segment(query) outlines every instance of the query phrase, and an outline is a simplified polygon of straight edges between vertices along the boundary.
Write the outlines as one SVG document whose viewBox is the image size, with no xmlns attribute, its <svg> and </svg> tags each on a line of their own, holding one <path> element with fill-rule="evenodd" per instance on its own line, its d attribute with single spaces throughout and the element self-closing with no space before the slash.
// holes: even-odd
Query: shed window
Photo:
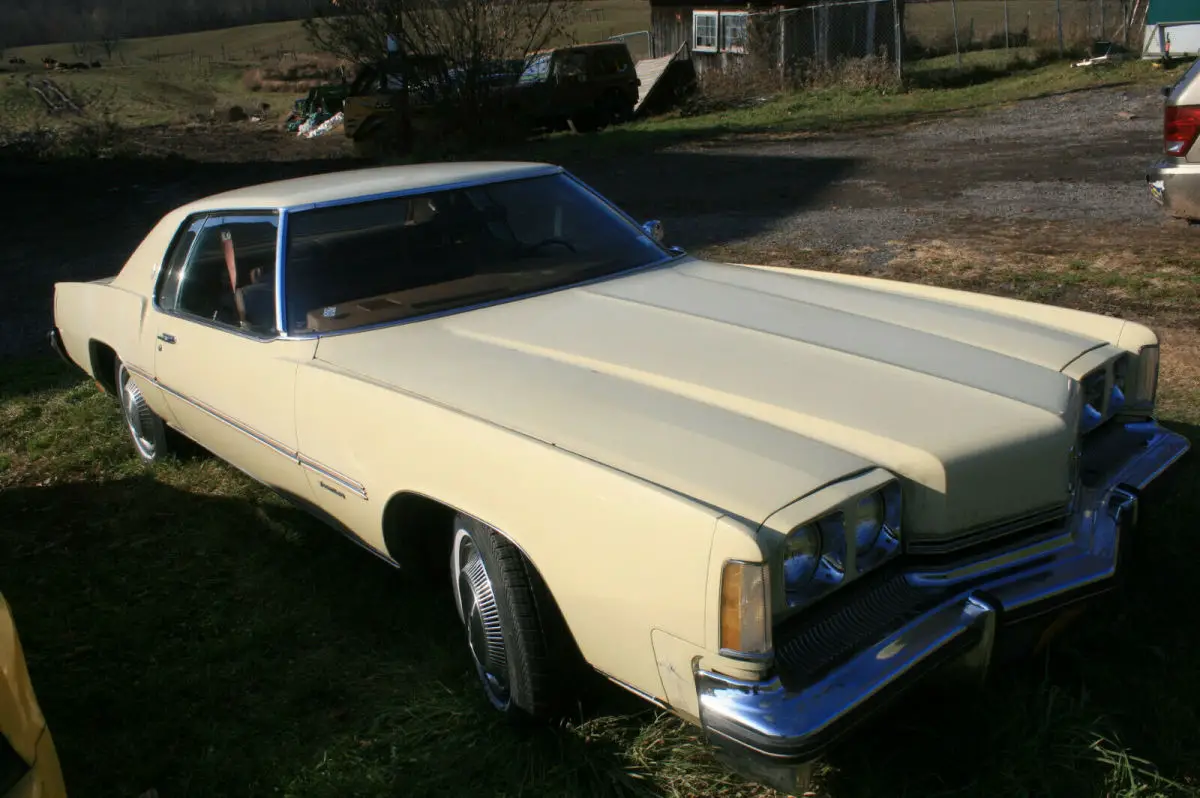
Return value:
<svg viewBox="0 0 1200 798">
<path fill-rule="evenodd" d="M 721 12 L 720 20 L 721 50 L 727 52 L 742 53 L 746 52 L 748 14 L 743 12 Z"/>
<path fill-rule="evenodd" d="M 693 16 L 694 33 L 693 38 L 693 50 L 715 52 L 718 48 L 718 13 L 714 11 L 694 11 Z"/>
</svg>

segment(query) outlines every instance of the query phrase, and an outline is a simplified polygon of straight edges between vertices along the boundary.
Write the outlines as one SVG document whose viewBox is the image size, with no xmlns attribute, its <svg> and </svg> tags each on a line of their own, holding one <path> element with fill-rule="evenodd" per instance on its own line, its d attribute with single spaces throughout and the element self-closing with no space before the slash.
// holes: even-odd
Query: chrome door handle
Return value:
<svg viewBox="0 0 1200 798">
<path fill-rule="evenodd" d="M 174 344 L 176 341 L 175 337 L 172 335 L 164 333 L 157 334 L 157 339 L 165 343 Z"/>
</svg>

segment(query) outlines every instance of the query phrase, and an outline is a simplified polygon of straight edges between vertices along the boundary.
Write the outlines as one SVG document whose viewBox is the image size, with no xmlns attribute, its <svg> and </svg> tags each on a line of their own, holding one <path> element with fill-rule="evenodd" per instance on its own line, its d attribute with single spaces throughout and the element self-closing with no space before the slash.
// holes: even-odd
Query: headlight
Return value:
<svg viewBox="0 0 1200 798">
<path fill-rule="evenodd" d="M 1158 345 L 1148 345 L 1139 349 L 1134 403 L 1140 406 L 1153 406 L 1156 398 L 1156 391 L 1159 372 L 1160 349 Z"/>
<path fill-rule="evenodd" d="M 833 589 L 865 572 L 877 567 L 900 551 L 902 506 L 900 484 L 894 481 L 881 488 L 851 501 L 841 509 L 792 530 L 785 543 L 783 559 L 783 580 L 788 606 L 795 607 L 806 605 Z"/>
<path fill-rule="evenodd" d="M 1105 388 L 1107 377 L 1105 370 L 1101 369 L 1083 377 L 1082 385 L 1084 405 L 1080 428 L 1082 432 L 1087 432 L 1098 426 L 1104 418 L 1105 400 Z"/>
<path fill-rule="evenodd" d="M 856 572 L 861 573 L 872 569 L 899 553 L 901 540 L 902 502 L 902 492 L 898 482 L 892 482 L 870 496 L 869 504 L 862 499 L 858 502 L 859 520 L 857 525 Z M 862 542 L 867 538 L 866 529 L 874 529 L 867 543 Z"/>
<path fill-rule="evenodd" d="M 799 588 L 809 583 L 816 572 L 822 555 L 822 543 L 820 529 L 815 523 L 792 531 L 787 540 L 784 564 L 784 578 L 787 589 Z"/>
<path fill-rule="evenodd" d="M 854 524 L 855 546 L 856 553 L 860 556 L 870 551 L 874 546 L 884 528 L 884 501 L 880 492 L 874 492 L 859 499 L 854 509 L 856 519 Z"/>
<path fill-rule="evenodd" d="M 1109 396 L 1108 411 L 1110 415 L 1119 411 L 1125 404 L 1128 391 L 1128 377 L 1129 355 L 1122 355 L 1113 364 L 1113 380 Z"/>
</svg>

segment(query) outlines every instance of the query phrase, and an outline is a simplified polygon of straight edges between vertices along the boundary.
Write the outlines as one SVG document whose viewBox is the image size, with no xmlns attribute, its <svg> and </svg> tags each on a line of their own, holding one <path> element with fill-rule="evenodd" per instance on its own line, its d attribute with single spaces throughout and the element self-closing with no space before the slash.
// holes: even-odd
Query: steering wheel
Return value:
<svg viewBox="0 0 1200 798">
<path fill-rule="evenodd" d="M 556 245 L 566 247 L 572 254 L 577 254 L 577 249 L 573 244 L 563 238 L 551 237 L 543 240 L 534 244 L 524 245 L 522 248 L 529 252 L 533 252 L 547 246 Z"/>
</svg>

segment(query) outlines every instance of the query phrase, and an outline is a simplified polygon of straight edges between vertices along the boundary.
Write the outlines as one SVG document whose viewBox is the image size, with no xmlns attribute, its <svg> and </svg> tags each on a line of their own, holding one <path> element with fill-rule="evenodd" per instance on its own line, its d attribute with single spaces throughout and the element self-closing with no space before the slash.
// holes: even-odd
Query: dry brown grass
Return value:
<svg viewBox="0 0 1200 798">
<path fill-rule="evenodd" d="M 251 91 L 303 93 L 314 87 L 337 81 L 343 77 L 350 79 L 352 71 L 350 65 L 344 61 L 324 53 L 295 53 L 265 60 L 263 65 L 247 69 L 242 76 L 242 86 Z"/>
<path fill-rule="evenodd" d="M 798 89 L 838 88 L 853 91 L 871 90 L 886 91 L 900 90 L 902 84 L 896 73 L 896 65 L 883 56 L 858 58 L 842 58 L 832 63 L 824 64 L 817 62 L 802 65 L 794 74 L 792 85 Z"/>
<path fill-rule="evenodd" d="M 834 63 L 800 62 L 784 73 L 773 67 L 751 63 L 741 68 L 726 70 L 709 69 L 698 75 L 698 91 L 689 99 L 683 115 L 696 115 L 761 105 L 782 94 L 831 88 L 850 92 L 865 91 L 894 92 L 903 86 L 895 74 L 895 66 L 882 57 L 840 59 Z"/>
<path fill-rule="evenodd" d="M 1127 238 L 1131 231 L 1113 232 L 1092 229 L 1086 236 L 1055 223 L 1038 223 L 1001 227 L 905 244 L 886 268 L 891 277 L 1013 296 L 1110 314 L 1143 318 L 1165 327 L 1193 328 L 1200 324 L 1200 259 L 1184 230 L 1155 230 L 1140 247 Z"/>
</svg>

